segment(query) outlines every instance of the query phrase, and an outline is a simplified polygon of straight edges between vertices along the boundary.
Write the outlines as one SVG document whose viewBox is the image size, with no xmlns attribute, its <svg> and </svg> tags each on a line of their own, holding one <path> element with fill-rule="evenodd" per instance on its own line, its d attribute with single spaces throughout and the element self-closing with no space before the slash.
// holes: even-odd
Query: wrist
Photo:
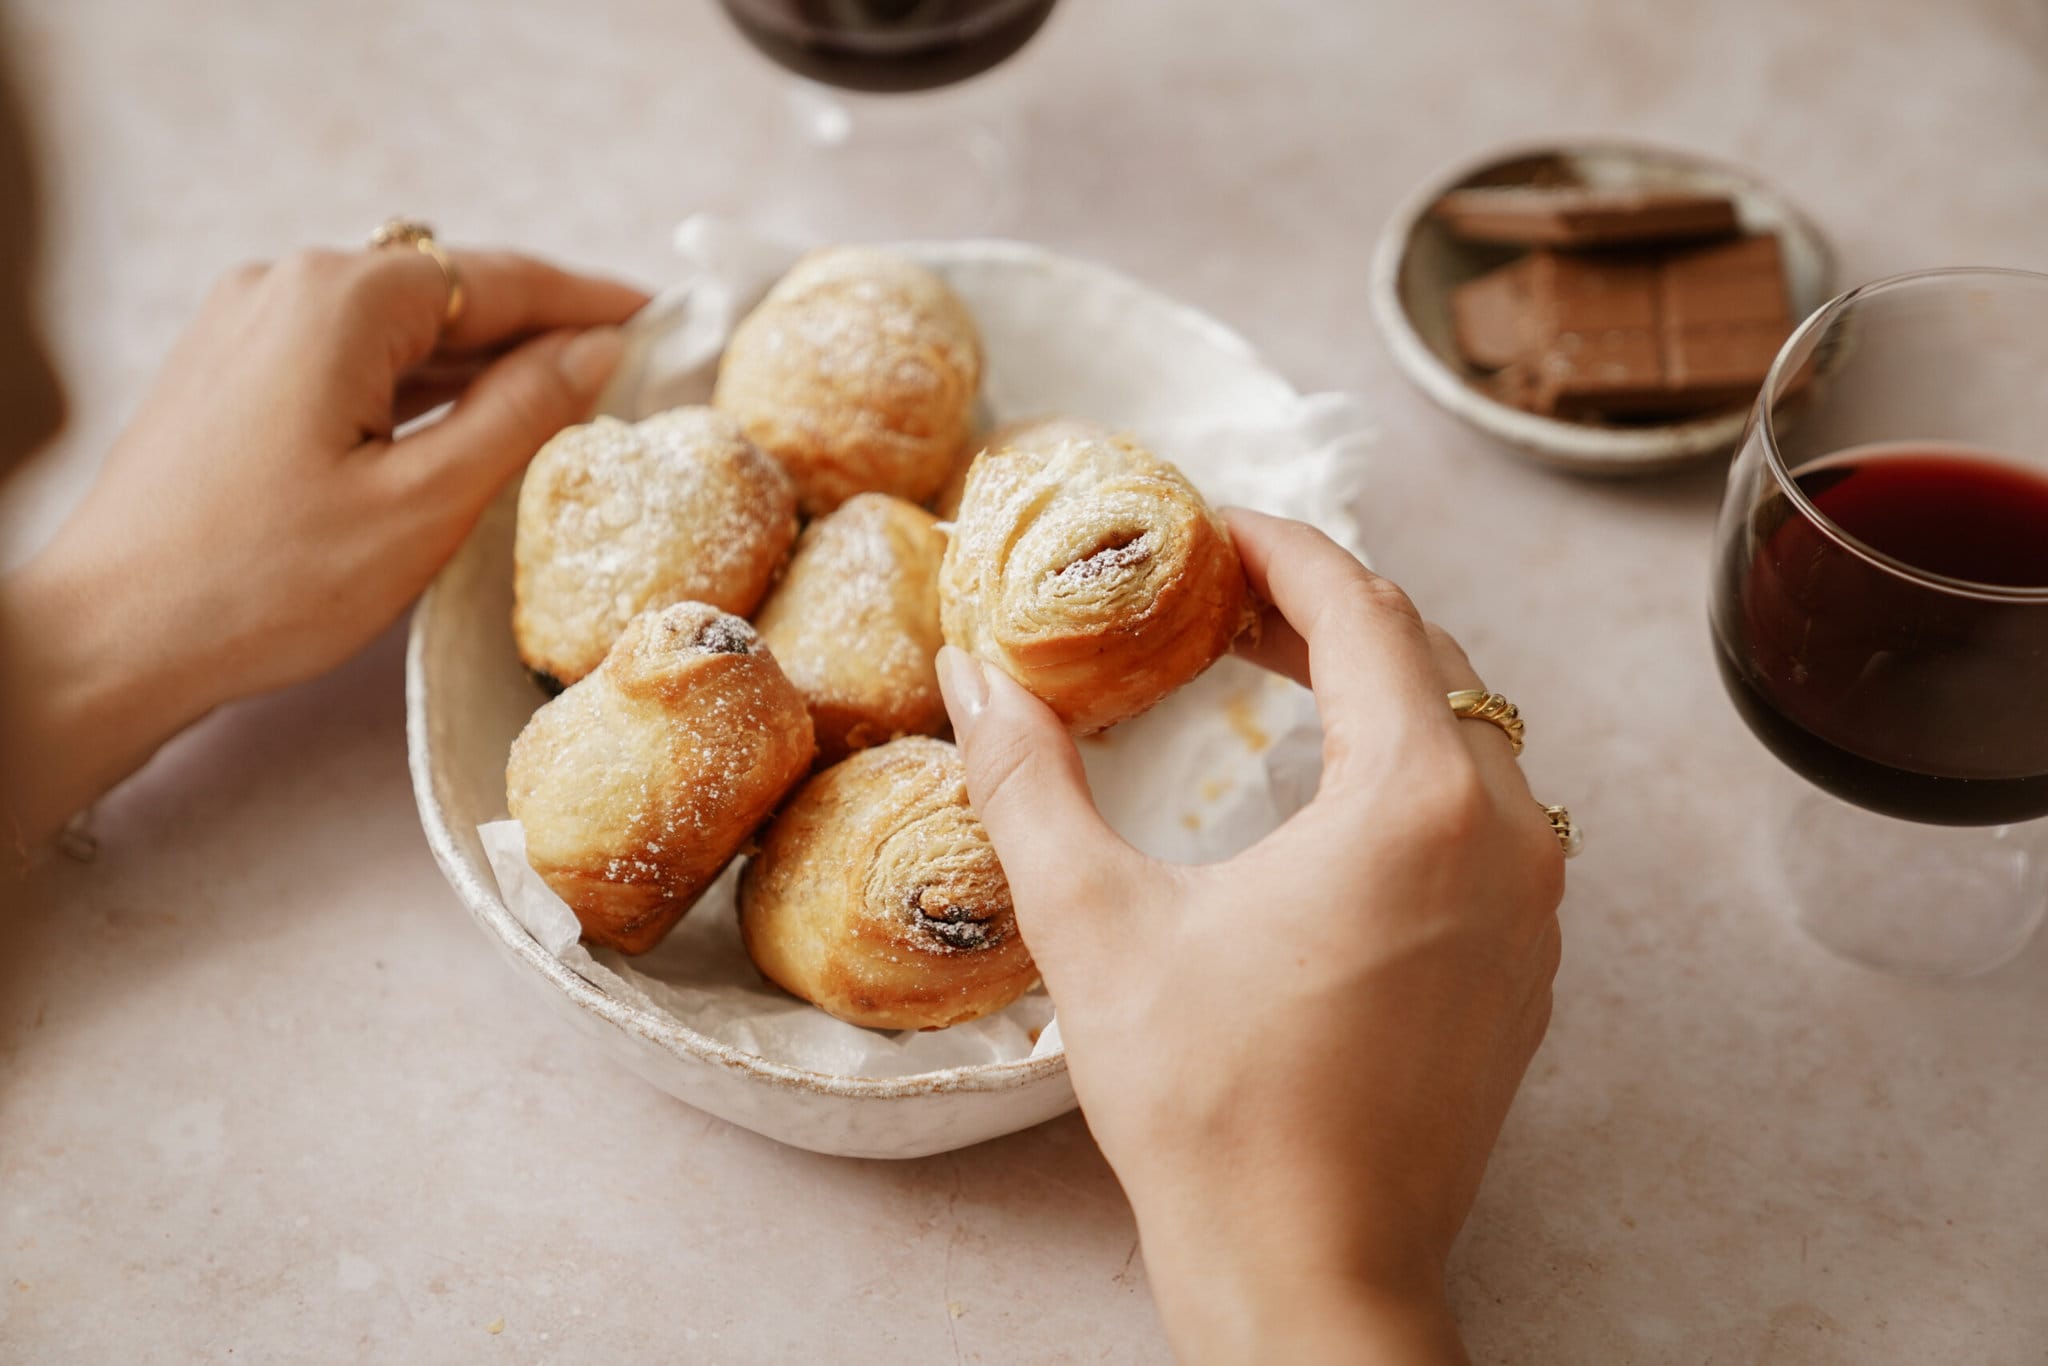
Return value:
<svg viewBox="0 0 2048 1366">
<path fill-rule="evenodd" d="M 1267 1361 L 1460 1364 L 1467 1360 L 1444 1294 L 1444 1264 L 1417 1241 L 1392 1237 L 1393 1221 L 1355 1210 L 1350 1218 L 1329 1218 L 1329 1206 L 1353 1203 L 1335 1196 L 1318 1212 L 1287 1213 L 1296 1204 L 1272 1190 L 1257 1198 L 1241 1184 L 1229 1195 L 1161 1200 L 1158 1191 L 1135 1203 L 1145 1252 L 1147 1276 L 1177 1352 L 1187 1363 Z M 1372 1224 L 1376 1237 L 1364 1238 L 1354 1224 Z"/>
<path fill-rule="evenodd" d="M 1170 1255 L 1159 1265 L 1147 1240 L 1147 1276 L 1179 1359 L 1188 1364 L 1282 1361 L 1304 1363 L 1365 1363 L 1371 1366 L 1463 1366 L 1468 1361 L 1441 1285 L 1385 1285 L 1345 1273 L 1239 1264 L 1196 1266 Z"/>
<path fill-rule="evenodd" d="M 62 539 L 0 582 L 0 819 L 0 862 L 44 842 L 72 816 L 145 762 L 160 745 L 212 707 L 201 680 L 182 667 L 170 624 L 145 609 L 129 578 L 110 557 L 84 555 Z"/>
<path fill-rule="evenodd" d="M 1193 1266 L 1169 1255 L 1159 1266 L 1147 1240 L 1147 1276 L 1177 1355 L 1187 1365 L 1264 1361 L 1300 1363 L 1363 1363 L 1369 1366 L 1463 1366 L 1468 1360 L 1441 1286 L 1388 1286 L 1346 1274 L 1269 1266 Z"/>
</svg>

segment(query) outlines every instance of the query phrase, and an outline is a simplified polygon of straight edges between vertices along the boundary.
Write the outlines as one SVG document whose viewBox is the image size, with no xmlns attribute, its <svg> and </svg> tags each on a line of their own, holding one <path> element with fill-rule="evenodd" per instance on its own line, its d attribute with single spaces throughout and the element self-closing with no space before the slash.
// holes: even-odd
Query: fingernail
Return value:
<svg viewBox="0 0 2048 1366">
<path fill-rule="evenodd" d="M 941 648 L 935 660 L 941 689 L 957 736 L 963 738 L 985 708 L 988 699 L 989 683 L 983 664 L 959 648 L 948 645 Z"/>
<path fill-rule="evenodd" d="M 578 393 L 594 397 L 610 378 L 620 359 L 624 343 L 620 329 L 607 325 L 588 328 L 572 339 L 558 354 L 557 365 L 566 382 Z"/>
</svg>

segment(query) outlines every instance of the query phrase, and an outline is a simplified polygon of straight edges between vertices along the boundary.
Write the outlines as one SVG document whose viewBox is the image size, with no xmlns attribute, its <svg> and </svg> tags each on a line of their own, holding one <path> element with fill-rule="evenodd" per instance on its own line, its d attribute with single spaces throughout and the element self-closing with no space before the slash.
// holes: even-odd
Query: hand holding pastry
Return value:
<svg viewBox="0 0 2048 1366">
<path fill-rule="evenodd" d="M 559 427 L 585 417 L 620 354 L 616 325 L 646 301 L 642 292 L 500 251 L 450 251 L 465 288 L 462 312 L 444 326 L 450 286 L 432 259 L 415 250 L 310 251 L 232 272 L 215 287 L 76 512 L 42 553 L 0 583 L 0 654 L 12 676 L 0 677 L 7 804 L 21 836 L 31 844 L 142 761 L 163 741 L 218 704 L 313 677 L 347 658 L 399 615 L 460 543 L 492 495 Z M 397 438 L 393 427 L 452 397 L 457 403 L 441 420 Z"/>
<path fill-rule="evenodd" d="M 1311 527 L 1240 512 L 1229 519 L 1254 589 L 1272 605 L 1252 657 L 1314 688 L 1325 730 L 1324 773 L 1315 801 L 1255 847 L 1221 865 L 1161 865 L 1122 843 L 1095 812 L 1073 742 L 1056 714 L 1003 674 L 949 648 L 939 662 L 974 801 L 1010 877 L 1017 916 L 1058 1009 L 1073 1079 L 1091 1127 L 1135 1207 L 1161 1312 L 1185 1360 L 1463 1360 L 1443 1297 L 1444 1266 L 1518 1082 L 1546 1027 L 1559 948 L 1560 849 L 1500 730 L 1455 719 L 1444 694 L 1479 684 L 1457 644 L 1423 623 L 1406 597 Z"/>
<path fill-rule="evenodd" d="M 1074 733 L 1086 734 L 1144 712 L 1213 663 L 1253 618 L 1242 569 L 1227 530 L 1180 471 L 1130 440 L 1083 424 L 1062 423 L 1052 435 L 982 451 L 969 473 L 939 581 L 945 639 L 1007 673 L 1044 701 Z"/>
</svg>

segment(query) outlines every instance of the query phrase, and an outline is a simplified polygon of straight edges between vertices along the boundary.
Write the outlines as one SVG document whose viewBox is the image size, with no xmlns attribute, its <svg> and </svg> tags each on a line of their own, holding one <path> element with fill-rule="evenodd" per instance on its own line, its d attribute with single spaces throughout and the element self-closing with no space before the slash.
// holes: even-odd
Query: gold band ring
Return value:
<svg viewBox="0 0 2048 1366">
<path fill-rule="evenodd" d="M 1452 712 L 1459 718 L 1485 721 L 1497 727 L 1508 737 L 1515 755 L 1519 757 L 1524 747 L 1525 726 L 1515 705 L 1501 694 L 1475 689 L 1448 692 L 1447 697 Z"/>
<path fill-rule="evenodd" d="M 369 236 L 368 245 L 372 250 L 395 246 L 413 248 L 432 260 L 440 269 L 448 289 L 442 321 L 444 327 L 451 325 L 460 317 L 466 301 L 463 282 L 457 266 L 445 249 L 440 246 L 430 225 L 418 220 L 394 217 L 379 225 Z"/>
<path fill-rule="evenodd" d="M 1561 805 L 1544 805 L 1543 809 L 1549 820 L 1552 830 L 1558 840 L 1564 859 L 1574 858 L 1583 848 L 1584 838 L 1567 809 Z"/>
</svg>

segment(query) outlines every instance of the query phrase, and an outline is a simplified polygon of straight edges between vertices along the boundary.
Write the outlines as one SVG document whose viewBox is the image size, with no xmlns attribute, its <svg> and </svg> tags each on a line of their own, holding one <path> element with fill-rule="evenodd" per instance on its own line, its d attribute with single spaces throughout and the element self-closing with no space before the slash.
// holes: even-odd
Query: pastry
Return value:
<svg viewBox="0 0 2048 1366">
<path fill-rule="evenodd" d="M 882 491 L 922 504 L 943 485 L 968 443 L 982 365 L 979 335 L 965 304 L 935 275 L 895 256 L 867 248 L 838 246 L 807 254 L 735 329 L 722 359 L 713 402 L 738 418 L 751 438 L 782 463 L 796 481 L 805 515 L 822 515 L 859 491 Z"/>
<path fill-rule="evenodd" d="M 687 601 L 634 617 L 599 669 L 538 709 L 513 745 L 507 769 L 507 808 L 524 826 L 529 863 L 577 914 L 587 940 L 635 955 L 657 944 L 810 767 L 814 746 L 804 702 L 745 621 L 705 604 Z"/>
<path fill-rule="evenodd" d="M 755 624 L 762 640 L 809 705 L 816 732 L 820 764 L 832 764 L 853 751 L 907 734 L 937 734 L 948 725 L 933 662 L 942 641 L 937 596 L 938 567 L 947 542 L 931 513 L 889 495 L 864 492 L 806 528 L 784 576 L 759 613 Z"/>
<path fill-rule="evenodd" d="M 1143 712 L 1207 668 L 1256 617 L 1238 556 L 1222 523 L 1180 471 L 1128 438 L 1083 432 L 1054 441 L 992 448 L 979 455 L 970 473 L 940 574 L 942 623 L 947 641 L 1002 669 L 1048 703 L 1076 734 L 1089 733 Z"/>
<path fill-rule="evenodd" d="M 999 446 L 1021 446 L 1036 449 L 1046 447 L 1068 438 L 1105 437 L 1111 435 L 1107 429 L 1085 419 L 1053 416 L 1009 422 L 996 428 L 962 460 L 957 463 L 952 474 L 930 506 L 938 517 L 949 520 L 957 515 L 967 476 L 974 459 L 973 451 Z"/>
<path fill-rule="evenodd" d="M 606 417 L 560 432 L 533 458 L 520 491 L 515 546 L 514 633 L 523 662 L 553 691 L 595 670 L 623 629 L 640 611 L 696 600 L 742 616 L 752 613 L 785 559 L 796 534 L 795 490 L 779 466 L 748 441 L 734 418 L 702 406 L 675 409 L 633 424 Z"/>
<path fill-rule="evenodd" d="M 752 960 L 771 981 L 844 1021 L 881 1029 L 938 1028 L 979 1018 L 1011 1004 L 1035 982 L 1038 973 L 1015 925 L 1009 889 L 998 859 L 967 799 L 964 766 L 950 742 L 909 736 L 856 754 L 805 783 L 769 828 L 743 875 L 740 894 L 741 932 Z"/>
</svg>

